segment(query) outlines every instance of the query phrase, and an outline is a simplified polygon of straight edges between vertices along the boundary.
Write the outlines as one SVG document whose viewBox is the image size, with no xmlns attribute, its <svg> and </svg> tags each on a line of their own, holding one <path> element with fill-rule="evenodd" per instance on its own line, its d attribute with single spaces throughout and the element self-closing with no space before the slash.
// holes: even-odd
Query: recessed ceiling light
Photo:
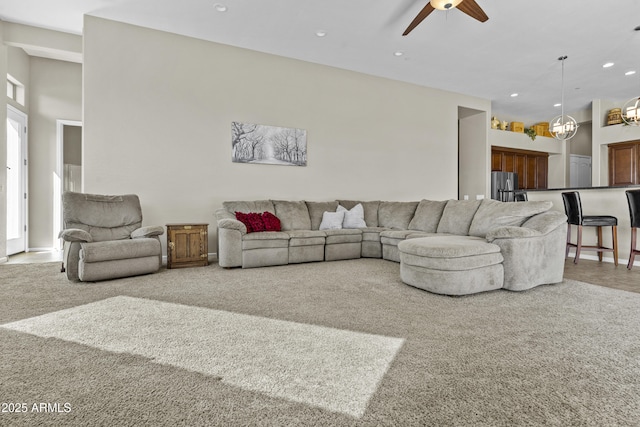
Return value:
<svg viewBox="0 0 640 427">
<path fill-rule="evenodd" d="M 320 30 L 316 32 L 316 36 L 321 37 L 325 37 L 327 35 L 326 31 L 322 30 Z"/>
<path fill-rule="evenodd" d="M 613 62 L 609 62 L 602 65 L 604 66 L 601 67 L 605 68 L 608 68 L 613 66 L 614 64 Z"/>
<path fill-rule="evenodd" d="M 630 70 L 632 71 L 628 71 L 624 74 L 627 76 L 635 74 L 637 72 L 634 70 Z"/>
<path fill-rule="evenodd" d="M 225 12 L 227 11 L 227 7 L 224 5 L 219 3 L 214 5 L 215 9 L 219 12 Z"/>
<path fill-rule="evenodd" d="M 555 106 L 553 107 L 559 107 L 563 104 L 559 103 L 557 103 L 553 105 Z"/>
<path fill-rule="evenodd" d="M 395 53 L 394 51 L 394 56 L 399 57 L 403 55 L 404 53 L 401 51 L 396 51 Z"/>
<path fill-rule="evenodd" d="M 509 96 L 514 97 L 516 97 L 520 94 L 516 93 L 513 93 Z"/>
</svg>

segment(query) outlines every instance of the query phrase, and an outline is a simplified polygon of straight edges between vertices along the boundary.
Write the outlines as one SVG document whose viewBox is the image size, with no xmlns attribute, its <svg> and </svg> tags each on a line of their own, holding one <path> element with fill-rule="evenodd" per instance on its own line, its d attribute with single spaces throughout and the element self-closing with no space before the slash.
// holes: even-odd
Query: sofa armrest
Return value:
<svg viewBox="0 0 640 427">
<path fill-rule="evenodd" d="M 241 222 L 237 220 L 233 219 L 225 218 L 226 219 L 221 219 L 217 221 L 217 225 L 219 229 L 224 229 L 237 230 L 243 235 L 247 234 L 247 230 L 245 225 Z"/>
<path fill-rule="evenodd" d="M 131 234 L 131 238 L 135 239 L 136 238 L 145 238 L 159 236 L 164 234 L 164 227 L 160 226 L 145 226 L 134 230 Z"/>
<path fill-rule="evenodd" d="M 489 231 L 486 236 L 486 239 L 488 242 L 492 242 L 497 239 L 507 239 L 526 238 L 540 236 L 543 234 L 537 230 L 535 230 L 530 228 L 513 226 L 504 226 Z"/>
<path fill-rule="evenodd" d="M 221 220 L 222 219 L 234 219 L 235 221 L 236 217 L 235 214 L 230 212 L 223 208 L 222 208 L 215 210 L 215 216 L 217 221 Z"/>
<path fill-rule="evenodd" d="M 564 213 L 557 211 L 551 210 L 533 216 L 523 223 L 522 227 L 536 230 L 545 235 L 550 233 L 555 230 L 560 226 L 567 223 L 567 217 Z"/>
<path fill-rule="evenodd" d="M 84 230 L 75 228 L 70 229 L 65 229 L 60 232 L 58 237 L 62 239 L 67 242 L 85 242 L 89 243 L 94 241 L 90 233 Z"/>
<path fill-rule="evenodd" d="M 487 242 L 492 242 L 497 239 L 509 239 L 533 237 L 546 235 L 552 232 L 567 222 L 567 217 L 563 213 L 556 211 L 547 211 L 533 216 L 523 223 L 521 227 L 513 226 L 500 227 L 489 231 L 486 236 Z"/>
</svg>

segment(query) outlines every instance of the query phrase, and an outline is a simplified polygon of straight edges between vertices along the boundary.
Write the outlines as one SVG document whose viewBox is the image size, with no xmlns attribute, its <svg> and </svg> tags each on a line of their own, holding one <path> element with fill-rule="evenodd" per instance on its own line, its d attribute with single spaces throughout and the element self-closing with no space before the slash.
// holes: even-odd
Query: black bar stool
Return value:
<svg viewBox="0 0 640 427">
<path fill-rule="evenodd" d="M 567 235 L 566 256 L 569 256 L 569 250 L 572 246 L 576 248 L 576 254 L 573 262 L 577 264 L 582 249 L 593 250 L 597 251 L 599 260 L 602 261 L 603 252 L 613 252 L 615 266 L 619 265 L 618 264 L 617 225 L 618 221 L 616 217 L 612 216 L 584 216 L 582 213 L 582 207 L 579 193 L 576 191 L 562 193 L 563 200 L 569 226 Z M 582 226 L 597 227 L 597 246 L 586 246 L 582 245 Z M 613 248 L 610 248 L 602 246 L 602 227 L 612 227 L 612 238 Z M 571 225 L 577 226 L 577 240 L 575 244 L 571 243 Z"/>
<path fill-rule="evenodd" d="M 514 201 L 519 202 L 528 201 L 528 196 L 526 191 L 522 190 L 516 190 L 514 194 Z"/>
<path fill-rule="evenodd" d="M 635 255 L 640 252 L 636 246 L 637 229 L 640 227 L 640 190 L 627 190 L 626 194 L 629 207 L 631 231 L 631 244 L 629 260 L 627 266 L 628 269 L 632 269 L 634 262 Z"/>
</svg>

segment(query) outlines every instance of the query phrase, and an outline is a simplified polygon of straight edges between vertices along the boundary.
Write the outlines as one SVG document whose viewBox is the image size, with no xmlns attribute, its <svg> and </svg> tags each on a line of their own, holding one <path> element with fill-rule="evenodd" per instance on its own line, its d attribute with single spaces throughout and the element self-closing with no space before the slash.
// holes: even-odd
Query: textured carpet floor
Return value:
<svg viewBox="0 0 640 427">
<path fill-rule="evenodd" d="M 521 425 L 640 426 L 640 295 L 571 281 L 518 293 L 499 291 L 457 298 L 434 295 L 400 283 L 398 263 L 367 259 L 243 270 L 225 270 L 215 266 L 161 271 L 157 274 L 98 283 L 76 284 L 67 282 L 56 264 L 0 265 L 0 326 L 0 402 L 0 425 L 279 425 L 358 426 L 467 425 L 480 426 Z M 356 337 L 373 336 L 403 340 L 373 389 L 365 392 L 354 383 L 351 392 L 358 396 L 370 394 L 364 407 L 355 397 L 336 393 L 334 410 L 300 397 L 294 398 L 226 380 L 239 373 L 220 349 L 211 348 L 211 358 L 222 357 L 214 370 L 199 370 L 206 358 L 184 365 L 174 362 L 184 353 L 174 341 L 163 342 L 162 337 L 179 330 L 201 355 L 206 345 L 215 346 L 205 327 L 217 328 L 211 316 L 222 313 L 243 346 L 259 348 L 265 344 L 241 331 L 254 327 L 237 321 L 242 318 L 277 326 L 294 325 L 302 331 L 331 331 Z M 132 301 L 148 310 L 148 303 L 156 307 L 157 337 L 146 351 L 102 345 L 103 337 L 78 323 L 100 318 L 88 316 L 62 326 L 54 321 L 62 313 L 105 312 L 127 307 Z M 11 325 L 37 323 L 33 318 L 40 316 L 43 329 L 65 331 L 66 336 L 45 337 L 10 329 Z M 299 341 L 281 331 L 285 345 L 278 351 L 300 357 Z M 122 334 L 125 343 L 136 328 L 124 319 L 127 328 L 112 320 L 112 335 Z M 179 305 L 190 310 L 178 315 L 173 309 Z M 70 339 L 69 329 L 80 333 L 80 339 Z M 153 331 L 149 324 L 140 324 L 140 330 Z M 27 412 L 14 412 L 24 404 Z M 328 371 L 327 379 L 340 371 Z M 350 410 L 338 410 L 343 402 Z M 301 378 L 293 372 L 288 378 Z M 377 352 L 368 348 L 365 355 Z"/>
</svg>

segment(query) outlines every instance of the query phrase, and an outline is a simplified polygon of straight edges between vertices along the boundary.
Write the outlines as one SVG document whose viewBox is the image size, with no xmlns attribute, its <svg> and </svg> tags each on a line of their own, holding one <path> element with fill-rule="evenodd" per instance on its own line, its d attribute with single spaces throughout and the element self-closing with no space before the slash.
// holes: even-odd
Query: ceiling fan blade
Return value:
<svg viewBox="0 0 640 427">
<path fill-rule="evenodd" d="M 481 22 L 486 22 L 489 18 L 482 9 L 476 2 L 475 0 L 463 0 L 457 7 L 459 10 L 477 20 Z"/>
<path fill-rule="evenodd" d="M 402 35 L 405 36 L 407 35 L 418 25 L 432 12 L 433 12 L 434 8 L 430 3 L 427 3 L 427 4 L 419 13 L 410 24 Z"/>
</svg>

